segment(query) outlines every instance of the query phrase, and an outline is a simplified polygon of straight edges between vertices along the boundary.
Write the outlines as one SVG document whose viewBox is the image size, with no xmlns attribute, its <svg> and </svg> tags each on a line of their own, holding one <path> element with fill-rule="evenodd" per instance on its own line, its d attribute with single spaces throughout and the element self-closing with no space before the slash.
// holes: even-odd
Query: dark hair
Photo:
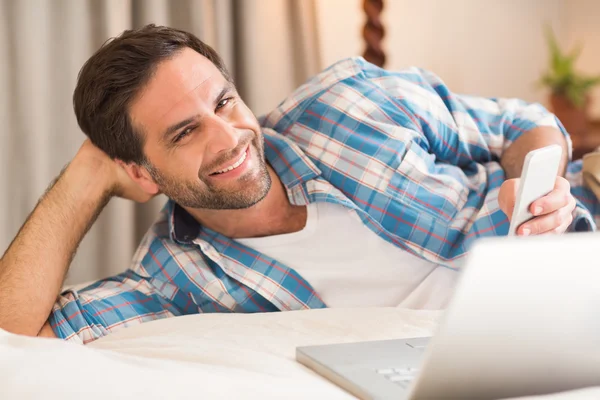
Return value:
<svg viewBox="0 0 600 400">
<path fill-rule="evenodd" d="M 79 126 L 94 144 L 114 159 L 141 164 L 147 161 L 143 152 L 144 139 L 141 132 L 136 132 L 129 115 L 129 108 L 131 103 L 150 79 L 159 63 L 172 57 L 184 48 L 191 48 L 212 62 L 228 81 L 232 80 L 220 56 L 209 46 L 192 34 L 172 28 L 151 24 L 137 30 L 126 30 L 121 35 L 106 42 L 83 66 L 78 76 L 78 80 L 73 97 L 74 109 Z"/>
</svg>

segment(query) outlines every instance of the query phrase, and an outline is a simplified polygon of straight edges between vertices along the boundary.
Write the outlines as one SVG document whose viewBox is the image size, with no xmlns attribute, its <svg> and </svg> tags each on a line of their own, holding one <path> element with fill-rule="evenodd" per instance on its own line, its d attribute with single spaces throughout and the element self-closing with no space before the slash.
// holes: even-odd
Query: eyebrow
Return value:
<svg viewBox="0 0 600 400">
<path fill-rule="evenodd" d="M 164 132 L 162 137 L 163 141 L 168 142 L 170 137 L 176 132 L 182 128 L 198 119 L 201 116 L 198 114 L 191 117 L 181 121 L 167 128 Z M 229 82 L 224 86 L 216 97 L 213 103 L 214 107 L 221 101 L 225 95 L 233 89 L 233 85 Z"/>
</svg>

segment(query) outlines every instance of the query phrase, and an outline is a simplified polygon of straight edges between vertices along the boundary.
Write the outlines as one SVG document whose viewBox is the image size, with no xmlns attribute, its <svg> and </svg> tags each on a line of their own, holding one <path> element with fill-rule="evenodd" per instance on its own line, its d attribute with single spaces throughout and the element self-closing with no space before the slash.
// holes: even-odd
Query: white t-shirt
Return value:
<svg viewBox="0 0 600 400">
<path fill-rule="evenodd" d="M 266 237 L 237 239 L 241 243 L 273 258 L 293 269 L 310 284 L 329 307 L 356 307 L 397 306 L 416 309 L 440 309 L 445 308 L 455 285 L 457 275 L 456 271 L 430 263 L 415 256 L 382 239 L 363 224 L 356 212 L 343 206 L 330 203 L 320 202 L 307 205 L 307 224 L 300 232 Z"/>
</svg>

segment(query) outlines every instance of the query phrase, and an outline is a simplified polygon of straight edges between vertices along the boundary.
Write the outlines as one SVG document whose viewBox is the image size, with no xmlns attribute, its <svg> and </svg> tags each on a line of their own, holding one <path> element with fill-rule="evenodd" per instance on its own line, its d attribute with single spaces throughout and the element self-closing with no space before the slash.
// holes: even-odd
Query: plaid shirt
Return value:
<svg viewBox="0 0 600 400">
<path fill-rule="evenodd" d="M 375 67 L 359 57 L 338 62 L 308 82 L 261 120 L 265 137 L 266 158 L 285 186 L 291 204 L 300 205 L 322 201 L 336 203 L 354 210 L 374 234 L 419 257 L 450 268 L 458 268 L 468 248 L 479 237 L 507 234 L 509 223 L 497 202 L 498 191 L 505 177 L 499 162 L 505 149 L 523 133 L 538 126 L 553 126 L 567 135 L 558 120 L 541 106 L 512 99 L 488 99 L 452 94 L 438 77 L 419 69 L 391 72 Z M 259 312 L 321 308 L 327 306 L 307 281 L 290 267 L 199 224 L 182 208 L 170 201 L 139 246 L 131 267 L 124 273 L 95 283 L 80 290 L 68 290 L 59 297 L 50 316 L 51 326 L 59 337 L 86 343 L 122 327 L 160 318 L 204 312 Z M 581 186 L 581 163 L 571 163 L 567 174 L 578 202 L 573 230 L 595 230 L 593 215 L 600 216 L 600 209 L 591 192 Z"/>
</svg>

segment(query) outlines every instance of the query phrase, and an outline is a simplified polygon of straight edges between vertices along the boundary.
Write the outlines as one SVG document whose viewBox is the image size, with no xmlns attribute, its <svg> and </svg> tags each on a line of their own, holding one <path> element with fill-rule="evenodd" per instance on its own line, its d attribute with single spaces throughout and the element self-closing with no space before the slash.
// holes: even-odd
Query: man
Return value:
<svg viewBox="0 0 600 400">
<path fill-rule="evenodd" d="M 0 328 L 21 334 L 58 337 L 85 343 L 126 326 L 160 318 L 203 312 L 256 312 L 346 306 L 398 306 L 416 308 L 444 308 L 453 285 L 457 268 L 472 242 L 482 236 L 506 234 L 524 157 L 530 150 L 557 143 L 566 151 L 562 170 L 567 169 L 571 182 L 578 183 L 577 164 L 568 166 L 569 139 L 558 121 L 540 106 L 513 100 L 494 100 L 454 95 L 434 75 L 417 69 L 398 72 L 385 71 L 358 59 L 343 60 L 309 81 L 259 123 L 243 103 L 217 53 L 189 33 L 152 25 L 125 33 L 102 47 L 83 67 L 73 97 L 79 125 L 89 139 L 38 204 L 0 262 Z M 78 243 L 112 195 L 144 202 L 160 192 L 171 199 L 140 245 L 129 270 L 79 290 L 68 290 L 56 298 Z M 521 235 L 596 229 L 590 212 L 599 215 L 600 211 L 589 190 L 574 186 L 578 205 L 567 180 L 557 176 L 555 191 L 531 205 L 536 218 L 518 228 Z"/>
</svg>

